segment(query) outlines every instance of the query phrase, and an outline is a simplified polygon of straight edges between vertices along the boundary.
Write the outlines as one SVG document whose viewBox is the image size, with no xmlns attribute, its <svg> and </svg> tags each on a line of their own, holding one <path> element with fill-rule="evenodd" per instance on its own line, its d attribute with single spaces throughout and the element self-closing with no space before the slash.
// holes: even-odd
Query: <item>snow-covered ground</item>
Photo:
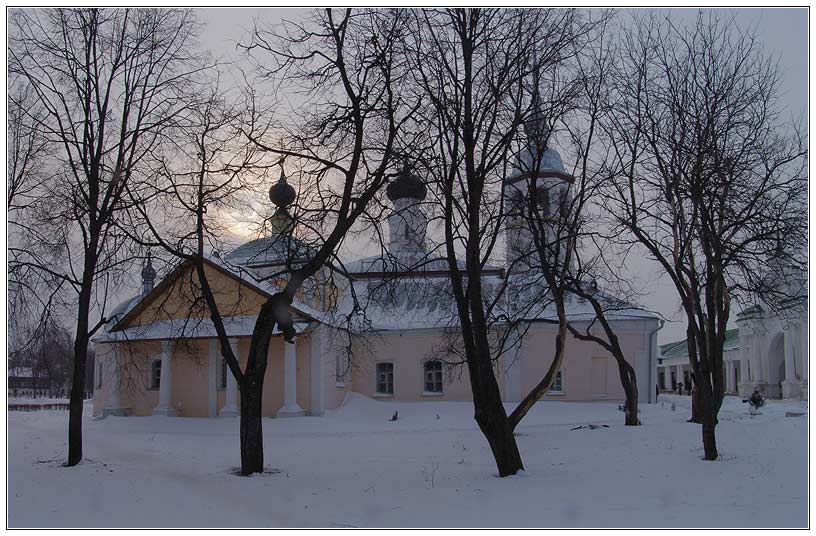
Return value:
<svg viewBox="0 0 816 536">
<path fill-rule="evenodd" d="M 8 412 L 8 523 L 10 527 L 352 527 L 700 527 L 804 527 L 807 523 L 807 416 L 785 417 L 785 411 L 806 411 L 805 403 L 769 401 L 761 416 L 748 417 L 746 405 L 729 396 L 721 413 L 718 437 L 721 459 L 714 462 L 702 461 L 700 426 L 688 423 L 690 398 L 661 394 L 661 403 L 641 406 L 642 427 L 625 427 L 616 403 L 539 403 L 518 428 L 518 441 L 527 471 L 514 477 L 499 479 L 487 446 L 475 425 L 470 403 L 391 403 L 353 396 L 345 406 L 322 417 L 264 420 L 265 456 L 270 473 L 246 478 L 231 473 L 238 464 L 238 419 L 193 419 L 160 417 L 92 419 L 85 420 L 85 461 L 74 469 L 60 466 L 66 455 L 67 411 Z M 585 423 L 608 424 L 608 428 L 570 430 Z M 387 421 L 397 409 L 399 420 Z"/>
</svg>

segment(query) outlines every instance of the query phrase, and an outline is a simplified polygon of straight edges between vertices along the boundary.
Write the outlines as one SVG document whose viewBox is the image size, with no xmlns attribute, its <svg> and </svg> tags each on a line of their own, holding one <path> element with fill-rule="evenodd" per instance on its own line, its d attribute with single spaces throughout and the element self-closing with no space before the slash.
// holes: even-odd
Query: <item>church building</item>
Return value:
<svg viewBox="0 0 816 536">
<path fill-rule="evenodd" d="M 291 304 L 296 333 L 295 344 L 286 344 L 277 330 L 270 344 L 263 399 L 263 413 L 270 417 L 318 416 L 340 405 L 351 392 L 384 401 L 472 400 L 468 373 L 455 338 L 458 317 L 450 291 L 447 260 L 433 256 L 426 233 L 427 219 L 423 206 L 428 187 L 408 166 L 387 187 L 386 193 L 394 209 L 388 220 L 387 253 L 325 268 L 307 282 Z M 188 263 L 182 263 L 155 284 L 156 274 L 149 260 L 142 270 L 143 291 L 114 310 L 104 332 L 96 338 L 94 415 L 225 417 L 239 414 L 238 387 L 221 356 L 219 343 L 205 306 L 197 298 L 195 273 Z M 261 304 L 282 287 L 278 276 L 290 262 L 308 258 L 311 248 L 299 240 L 287 208 L 296 200 L 296 192 L 283 175 L 270 191 L 270 200 L 277 206 L 272 234 L 242 245 L 222 258 L 214 255 L 205 260 L 205 269 L 226 325 L 231 347 L 245 365 L 251 334 Z M 554 356 L 556 330 L 554 310 L 543 303 L 546 291 L 529 286 L 505 292 L 505 301 L 542 301 L 518 346 L 498 358 L 495 369 L 502 396 L 508 402 L 520 401 L 544 376 Z M 624 396 L 614 358 L 598 345 L 569 337 L 563 365 L 545 400 L 580 401 L 622 400 Z M 610 317 L 626 356 L 636 370 L 641 403 L 652 402 L 657 381 L 656 316 L 633 306 L 616 308 Z M 504 187 L 509 200 L 535 177 L 545 209 L 557 215 L 573 183 L 555 149 L 547 149 L 537 165 L 531 165 L 534 144 L 522 151 Z M 507 218 L 507 265 L 514 263 L 531 239 L 522 222 Z M 573 297 L 567 304 L 568 317 L 579 327 L 595 319 L 591 305 Z M 509 282 L 507 266 L 485 266 L 483 273 L 485 289 L 498 289 Z M 347 317 L 354 307 L 363 309 L 365 318 L 351 329 Z"/>
</svg>

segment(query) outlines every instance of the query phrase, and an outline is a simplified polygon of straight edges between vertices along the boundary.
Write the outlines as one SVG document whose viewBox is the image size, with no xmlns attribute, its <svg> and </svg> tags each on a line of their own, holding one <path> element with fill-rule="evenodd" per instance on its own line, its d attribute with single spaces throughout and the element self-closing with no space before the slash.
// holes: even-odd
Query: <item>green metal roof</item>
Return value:
<svg viewBox="0 0 816 536">
<path fill-rule="evenodd" d="M 684 356 L 688 356 L 687 339 L 682 340 L 669 343 L 660 346 L 661 358 L 666 359 Z M 739 328 L 735 328 L 726 331 L 726 338 L 724 344 L 724 351 L 733 350 L 739 348 Z"/>
</svg>

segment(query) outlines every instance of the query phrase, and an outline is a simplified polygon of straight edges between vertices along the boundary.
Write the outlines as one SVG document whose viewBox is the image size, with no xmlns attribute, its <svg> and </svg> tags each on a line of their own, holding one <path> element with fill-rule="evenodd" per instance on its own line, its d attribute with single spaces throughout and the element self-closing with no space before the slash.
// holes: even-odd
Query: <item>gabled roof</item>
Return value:
<svg viewBox="0 0 816 536">
<path fill-rule="evenodd" d="M 126 329 L 129 322 L 137 316 L 167 288 L 172 285 L 175 279 L 185 270 L 192 265 L 192 261 L 186 260 L 181 262 L 169 273 L 146 295 L 139 295 L 121 304 L 115 310 L 116 314 L 111 314 L 110 326 L 105 330 L 109 333 Z M 281 290 L 274 282 L 267 280 L 257 281 L 249 271 L 236 267 L 232 267 L 216 258 L 205 257 L 203 260 L 204 264 L 231 278 L 268 298 Z M 310 320 L 316 320 L 321 313 L 303 304 L 293 302 L 291 308 L 298 314 Z"/>
</svg>

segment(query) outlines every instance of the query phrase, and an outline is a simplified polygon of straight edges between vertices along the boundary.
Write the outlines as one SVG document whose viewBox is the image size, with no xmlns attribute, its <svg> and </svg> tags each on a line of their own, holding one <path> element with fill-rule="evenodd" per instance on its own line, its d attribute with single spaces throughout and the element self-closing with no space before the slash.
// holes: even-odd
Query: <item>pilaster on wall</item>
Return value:
<svg viewBox="0 0 816 536">
<path fill-rule="evenodd" d="M 121 344 L 113 344 L 111 355 L 108 360 L 109 374 L 109 405 L 103 409 L 103 418 L 109 415 L 118 416 L 128 416 L 132 413 L 131 408 L 122 404 L 120 391 L 121 379 L 122 354 L 123 349 Z"/>
<path fill-rule="evenodd" d="M 309 414 L 313 416 L 322 416 L 325 411 L 325 392 L 326 380 L 325 373 L 328 368 L 325 363 L 326 359 L 330 358 L 328 335 L 327 331 L 328 327 L 324 325 L 319 325 L 310 333 L 310 409 Z"/>
</svg>

